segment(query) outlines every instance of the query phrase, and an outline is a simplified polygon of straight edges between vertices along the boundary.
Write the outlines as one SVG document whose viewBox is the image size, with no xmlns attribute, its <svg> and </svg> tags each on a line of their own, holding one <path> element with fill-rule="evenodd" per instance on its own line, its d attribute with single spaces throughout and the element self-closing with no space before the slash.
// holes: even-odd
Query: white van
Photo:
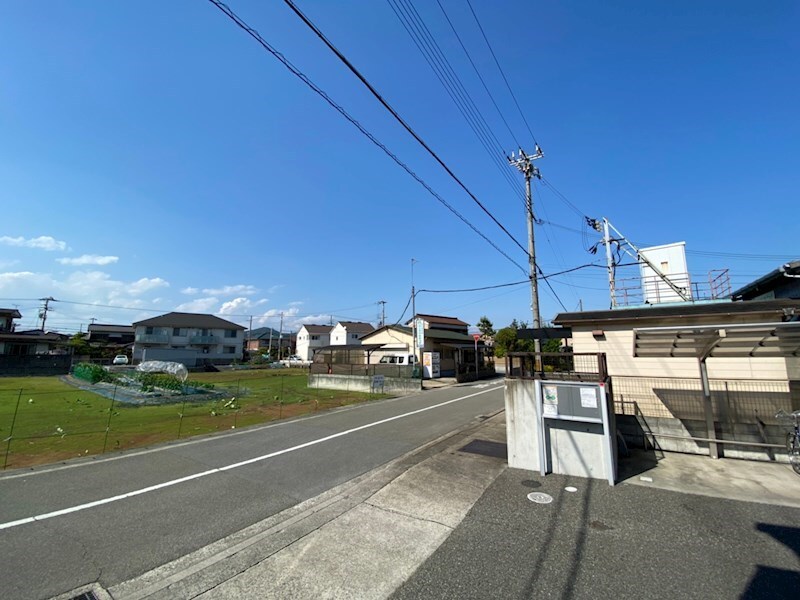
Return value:
<svg viewBox="0 0 800 600">
<path fill-rule="evenodd" d="M 380 364 L 391 364 L 408 365 L 412 365 L 416 363 L 416 356 L 412 355 L 405 354 L 401 355 L 385 355 L 379 360 Z"/>
</svg>

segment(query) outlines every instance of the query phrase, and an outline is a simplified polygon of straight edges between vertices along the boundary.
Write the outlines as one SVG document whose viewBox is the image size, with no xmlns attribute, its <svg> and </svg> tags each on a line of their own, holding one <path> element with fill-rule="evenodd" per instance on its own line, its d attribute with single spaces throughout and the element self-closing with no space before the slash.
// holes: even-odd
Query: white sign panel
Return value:
<svg viewBox="0 0 800 600">
<path fill-rule="evenodd" d="M 416 332 L 416 342 L 418 348 L 424 348 L 424 321 L 421 319 L 416 319 L 416 327 L 415 325 Z"/>
<path fill-rule="evenodd" d="M 597 408 L 598 404 L 596 392 L 594 387 L 588 388 L 581 387 L 580 390 L 580 394 L 581 406 L 584 408 Z"/>
</svg>

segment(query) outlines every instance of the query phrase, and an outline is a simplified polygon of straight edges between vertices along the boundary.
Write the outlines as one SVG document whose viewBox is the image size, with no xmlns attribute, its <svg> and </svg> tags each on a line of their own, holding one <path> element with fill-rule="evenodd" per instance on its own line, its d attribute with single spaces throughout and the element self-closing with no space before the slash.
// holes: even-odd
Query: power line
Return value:
<svg viewBox="0 0 800 600">
<path fill-rule="evenodd" d="M 505 125 L 509 133 L 516 143 L 517 147 L 521 147 L 522 145 L 514 134 L 508 122 L 499 107 L 473 60 L 470 54 L 449 17 L 444 7 L 439 0 L 436 0 L 453 32 L 466 55 L 475 72 L 482 84 L 484 89 L 491 100 L 500 117 Z"/>
<path fill-rule="evenodd" d="M 317 26 L 306 17 L 296 6 L 292 0 L 283 0 L 297 15 L 362 83 L 370 92 L 411 135 L 445 170 L 448 174 L 495 223 L 527 256 L 528 252 L 525 248 L 494 216 L 456 175 L 450 168 L 413 129 L 381 95 L 376 89 L 365 77 L 328 39 Z M 209 0 L 278 59 L 288 68 L 348 119 L 375 143 L 380 147 L 432 193 L 435 193 L 421 179 L 402 163 L 339 106 L 334 103 L 331 99 L 273 48 L 255 31 L 248 26 L 223 3 L 218 0 Z M 464 218 L 459 215 L 457 216 L 466 222 Z M 447 205 L 452 212 L 456 211 Z M 445 202 L 437 196 L 440 202 Z M 510 260 L 514 261 L 504 254 Z"/>
<path fill-rule="evenodd" d="M 536 267 L 538 271 L 542 276 L 546 284 L 554 296 L 557 301 L 561 306 L 564 311 L 568 310 L 557 294 L 548 280 L 548 275 L 547 277 L 537 263 Z"/>
<path fill-rule="evenodd" d="M 496 64 L 509 91 L 534 143 L 538 146 L 538 143 L 524 114 L 500 64 L 495 54 L 483 28 L 471 4 L 470 0 L 466 1 L 478 27 Z"/>
<path fill-rule="evenodd" d="M 525 280 L 521 281 L 502 284 L 473 288 L 455 289 L 441 290 L 421 289 L 417 290 L 417 293 L 425 292 L 430 293 L 453 293 L 472 292 L 516 286 L 529 283 L 529 280 Z"/>
<path fill-rule="evenodd" d="M 387 0 L 387 1 L 416 46 L 480 142 L 495 165 L 506 180 L 514 193 L 522 195 L 522 191 L 512 176 L 504 159 L 505 153 L 501 144 L 443 52 L 428 28 L 410 0 Z M 494 144 L 495 149 L 490 148 Z"/>
<path fill-rule="evenodd" d="M 241 19 L 226 5 L 218 0 L 208 0 L 213 4 L 278 60 L 293 74 L 302 81 L 359 130 L 364 135 L 427 190 L 436 199 L 507 259 L 524 272 L 524 268 L 501 249 L 435 191 L 418 175 L 407 165 L 403 162 L 359 122 L 287 59 Z M 290 0 L 285 0 L 301 17 L 337 54 L 366 84 L 366 80 L 327 40 L 324 36 L 293 4 Z M 519 246 L 517 240 L 495 220 L 492 215 L 484 209 Z M 437 156 L 433 154 L 446 169 L 455 177 L 452 173 Z M 373 92 L 384 104 L 389 107 L 377 93 Z M 472 196 L 475 201 L 483 206 Z"/>
</svg>

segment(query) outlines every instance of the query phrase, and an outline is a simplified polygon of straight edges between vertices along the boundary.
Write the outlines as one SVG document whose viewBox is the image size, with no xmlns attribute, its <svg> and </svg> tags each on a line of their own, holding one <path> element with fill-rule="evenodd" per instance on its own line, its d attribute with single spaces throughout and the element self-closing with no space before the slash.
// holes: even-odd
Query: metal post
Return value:
<svg viewBox="0 0 800 600">
<path fill-rule="evenodd" d="M 609 223 L 607 219 L 603 217 L 603 231 L 605 251 L 607 260 L 607 264 L 609 287 L 611 302 L 611 308 L 616 307 L 615 272 L 615 265 L 610 245 L 610 240 Z"/>
<path fill-rule="evenodd" d="M 12 442 L 14 428 L 23 389 L 20 389 L 12 421 L 8 439 L 7 440 L 8 442 L 6 451 L 5 456 L 3 469 L 5 470 L 7 466 L 8 462 L 8 457 L 10 452 L 11 440 Z"/>
<path fill-rule="evenodd" d="M 706 360 L 702 357 L 699 361 L 701 379 L 704 401 L 704 409 L 708 439 L 713 441 L 709 441 L 709 451 L 711 458 L 715 459 L 719 458 L 718 445 L 716 441 L 716 433 L 713 416 L 713 411 L 710 387 L 707 370 Z"/>
<path fill-rule="evenodd" d="M 109 410 L 109 416 L 107 422 L 107 428 L 106 426 L 104 441 L 102 453 L 104 454 L 106 450 L 107 446 L 108 437 L 110 429 L 110 425 L 113 413 L 113 409 L 115 401 L 117 387 L 115 384 L 111 404 Z"/>
<path fill-rule="evenodd" d="M 182 423 L 184 416 L 186 401 L 185 397 L 184 399 L 180 415 L 179 416 L 179 426 L 178 433 L 177 437 L 180 438 L 181 437 L 182 427 Z"/>
<path fill-rule="evenodd" d="M 478 355 L 477 338 L 474 339 L 475 360 L 476 378 L 476 382 L 478 379 Z"/>
</svg>

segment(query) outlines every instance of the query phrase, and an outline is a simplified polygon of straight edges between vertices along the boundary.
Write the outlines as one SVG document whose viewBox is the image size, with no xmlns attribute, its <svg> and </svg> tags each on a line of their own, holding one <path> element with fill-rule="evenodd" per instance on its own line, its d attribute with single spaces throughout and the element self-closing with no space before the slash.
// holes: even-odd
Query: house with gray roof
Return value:
<svg viewBox="0 0 800 600">
<path fill-rule="evenodd" d="M 330 340 L 331 345 L 347 345 L 360 344 L 359 340 L 365 335 L 373 331 L 374 327 L 369 323 L 359 322 L 339 321 L 332 330 Z"/>
<path fill-rule="evenodd" d="M 309 361 L 313 359 L 314 349 L 330 345 L 332 326 L 311 324 L 306 324 L 301 327 L 297 334 L 296 345 L 296 354 L 300 356 L 302 360 Z"/>
<path fill-rule="evenodd" d="M 135 333 L 133 356 L 135 362 L 146 360 L 163 360 L 180 362 L 189 367 L 205 364 L 228 364 L 242 359 L 245 327 L 210 314 L 171 312 L 167 314 L 132 323 Z"/>
</svg>

